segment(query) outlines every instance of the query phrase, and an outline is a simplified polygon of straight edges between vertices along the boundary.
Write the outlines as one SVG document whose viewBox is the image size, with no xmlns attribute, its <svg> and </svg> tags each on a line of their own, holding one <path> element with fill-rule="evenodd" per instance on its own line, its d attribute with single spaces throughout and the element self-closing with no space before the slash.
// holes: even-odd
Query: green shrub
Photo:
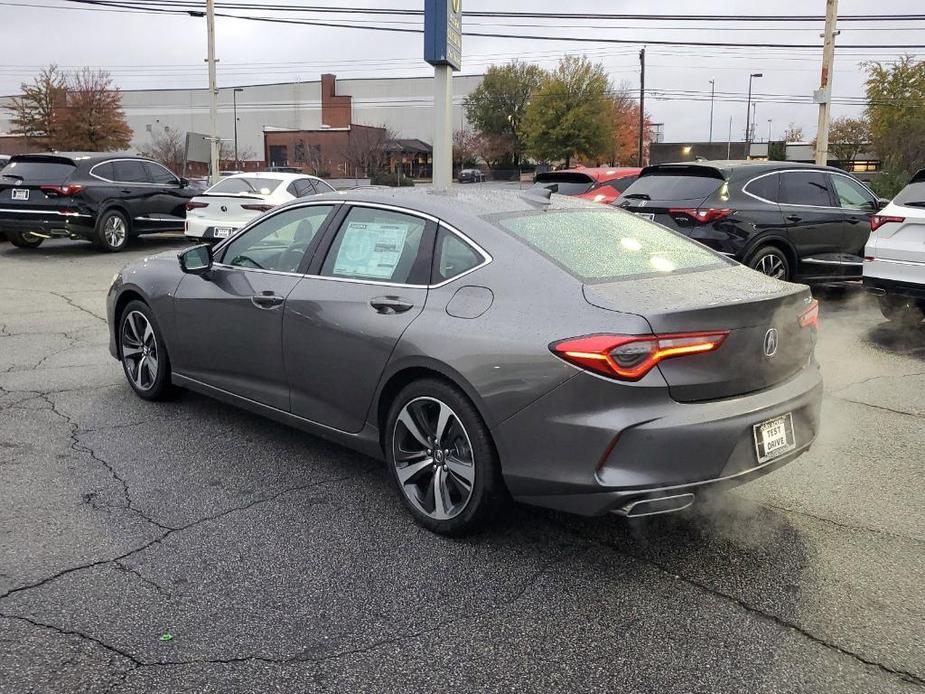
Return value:
<svg viewBox="0 0 925 694">
<path fill-rule="evenodd" d="M 391 173 L 380 173 L 371 177 L 371 185 L 378 185 L 394 187 L 412 187 L 415 185 L 413 179 L 411 179 L 406 176 L 399 177 L 398 175 Z"/>
<path fill-rule="evenodd" d="M 871 179 L 871 188 L 878 196 L 889 199 L 894 198 L 903 188 L 907 184 L 911 177 L 909 173 L 893 169 L 884 169 Z"/>
</svg>

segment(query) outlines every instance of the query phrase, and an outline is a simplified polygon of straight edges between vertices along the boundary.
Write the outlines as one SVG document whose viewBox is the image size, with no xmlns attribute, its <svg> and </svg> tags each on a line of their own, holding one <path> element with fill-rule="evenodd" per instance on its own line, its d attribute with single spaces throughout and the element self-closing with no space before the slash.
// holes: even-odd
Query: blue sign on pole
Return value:
<svg viewBox="0 0 925 694">
<path fill-rule="evenodd" d="M 424 60 L 432 65 L 449 65 L 452 69 L 457 71 L 461 69 L 462 44 L 462 27 L 461 0 L 425 0 Z"/>
</svg>

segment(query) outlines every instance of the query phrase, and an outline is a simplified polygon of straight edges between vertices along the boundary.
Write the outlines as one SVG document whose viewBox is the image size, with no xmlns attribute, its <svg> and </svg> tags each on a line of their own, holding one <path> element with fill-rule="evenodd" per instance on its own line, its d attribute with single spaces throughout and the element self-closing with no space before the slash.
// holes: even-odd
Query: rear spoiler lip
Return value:
<svg viewBox="0 0 925 694">
<path fill-rule="evenodd" d="M 692 163 L 677 163 L 675 164 L 660 164 L 650 165 L 643 168 L 639 175 L 640 178 L 648 175 L 652 175 L 661 172 L 670 172 L 675 171 L 687 173 L 694 172 L 702 172 L 710 177 L 722 180 L 727 180 L 727 177 L 721 169 L 715 166 Z"/>
<path fill-rule="evenodd" d="M 203 197 L 219 197 L 235 199 L 250 200 L 261 200 L 265 202 L 266 198 L 258 195 L 240 194 L 212 193 L 205 192 L 195 195 L 196 198 Z"/>
</svg>

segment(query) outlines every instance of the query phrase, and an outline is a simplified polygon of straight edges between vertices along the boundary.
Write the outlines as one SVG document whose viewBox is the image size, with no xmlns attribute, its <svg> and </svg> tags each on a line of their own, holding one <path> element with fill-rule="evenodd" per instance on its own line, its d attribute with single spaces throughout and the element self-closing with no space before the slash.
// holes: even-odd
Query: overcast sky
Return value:
<svg viewBox="0 0 925 694">
<path fill-rule="evenodd" d="M 820 44 L 820 49 L 795 49 L 647 46 L 647 109 L 655 122 L 665 122 L 666 140 L 705 140 L 708 136 L 710 79 L 716 78 L 714 140 L 726 140 L 732 116 L 735 139 L 742 139 L 746 107 L 744 102 L 750 71 L 765 75 L 754 82 L 757 140 L 767 136 L 769 118 L 775 139 L 790 122 L 802 126 L 810 139 L 815 131 L 817 106 L 785 101 L 809 100 L 819 82 L 822 24 L 747 24 L 579 20 L 551 23 L 532 19 L 464 18 L 464 29 L 483 32 L 630 39 L 639 44 L 609 44 L 472 37 L 464 38 L 462 74 L 479 74 L 490 64 L 518 58 L 550 67 L 565 53 L 583 54 L 603 63 L 615 86 L 625 82 L 635 92 L 639 84 L 638 49 L 647 40 Z M 204 18 L 94 11 L 57 0 L 0 0 L 0 42 L 4 59 L 0 69 L 0 94 L 17 93 L 19 84 L 49 62 L 72 68 L 85 65 L 109 69 L 120 88 L 206 87 Z M 315 78 L 325 71 L 344 77 L 427 75 L 433 70 L 422 61 L 422 35 L 275 24 L 219 17 L 216 21 L 220 87 Z M 825 0 L 778 0 L 769 4 L 726 0 L 573 0 L 564 4 L 561 0 L 463 0 L 463 9 L 574 12 L 725 14 L 762 13 L 823 15 Z M 925 44 L 925 22 L 842 23 L 840 44 Z M 863 73 L 858 63 L 865 60 L 889 61 L 905 51 L 922 57 L 922 50 L 843 50 L 837 50 L 833 90 L 836 97 L 863 97 Z M 839 0 L 839 14 L 906 14 L 925 10 L 921 0 Z M 369 7 L 423 8 L 423 0 L 293 0 L 288 4 Z M 324 16 L 326 20 L 415 28 L 421 26 L 421 17 Z M 863 107 L 837 103 L 832 115 L 856 115 Z M 321 19 L 321 15 L 271 13 L 275 16 Z"/>
</svg>

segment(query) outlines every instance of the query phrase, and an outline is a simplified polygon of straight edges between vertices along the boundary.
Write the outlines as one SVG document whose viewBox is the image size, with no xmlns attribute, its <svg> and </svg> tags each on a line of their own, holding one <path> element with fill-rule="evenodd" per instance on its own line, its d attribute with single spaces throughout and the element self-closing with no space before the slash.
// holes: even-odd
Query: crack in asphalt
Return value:
<svg viewBox="0 0 925 694">
<path fill-rule="evenodd" d="M 786 629 L 794 631 L 810 641 L 849 657 L 867 666 L 875 668 L 883 672 L 920 686 L 925 686 L 925 679 L 909 671 L 891 667 L 865 657 L 860 654 L 818 636 L 798 625 L 752 605 L 737 596 L 727 593 L 699 580 L 683 574 L 658 561 L 629 552 L 618 545 L 595 539 L 584 539 L 634 560 L 653 567 L 667 576 L 678 579 L 713 596 L 735 604 L 747 612 Z M 566 525 L 547 519 L 550 524 L 573 536 L 582 537 Z"/>
<path fill-rule="evenodd" d="M 96 319 L 106 323 L 108 322 L 106 318 L 102 317 L 87 309 L 73 302 L 71 298 L 65 295 L 55 292 L 49 290 L 45 290 L 45 293 L 55 296 L 65 301 L 70 306 L 91 316 Z"/>
<path fill-rule="evenodd" d="M 833 395 L 849 388 L 885 378 L 905 378 L 919 376 L 925 376 L 925 371 L 908 373 L 898 374 L 883 374 L 866 378 L 856 381 L 851 382 L 827 392 L 829 394 Z"/>
<path fill-rule="evenodd" d="M 65 636 L 73 636 L 93 643 L 109 652 L 127 660 L 131 662 L 135 668 L 143 664 L 143 663 L 130 654 L 118 648 L 104 642 L 88 634 L 79 631 L 66 629 L 50 624 L 38 621 L 31 618 L 18 615 L 12 615 L 0 613 L 0 618 L 22 621 L 39 628 L 43 628 Z"/>
<path fill-rule="evenodd" d="M 268 496 L 255 499 L 245 504 L 231 507 L 210 515 L 195 520 L 182 526 L 170 528 L 155 538 L 117 556 L 106 559 L 101 559 L 61 570 L 36 582 L 12 588 L 0 595 L 0 601 L 7 599 L 12 595 L 42 587 L 64 576 L 77 572 L 120 561 L 139 553 L 155 545 L 159 544 L 169 537 L 236 512 L 248 510 L 260 504 L 272 502 L 285 495 L 333 483 L 345 481 L 367 473 L 375 467 L 371 466 L 356 473 L 321 481 L 287 487 Z"/>
<path fill-rule="evenodd" d="M 830 393 L 828 396 L 841 401 L 868 407 L 892 413 L 911 417 L 919 419 L 925 418 L 925 415 L 897 409 L 844 397 Z"/>
<path fill-rule="evenodd" d="M 896 533 L 886 530 L 845 523 L 804 511 L 764 502 L 757 502 L 757 505 L 775 511 L 780 511 L 806 517 L 822 523 L 840 528 L 858 532 L 867 532 L 917 544 L 921 544 L 925 543 L 925 539 Z"/>
<path fill-rule="evenodd" d="M 141 574 L 138 570 L 128 566 L 120 560 L 115 560 L 113 562 L 120 571 L 130 574 L 136 577 L 144 583 L 152 587 L 160 594 L 171 599 L 174 595 L 169 591 L 153 580 Z"/>
</svg>

